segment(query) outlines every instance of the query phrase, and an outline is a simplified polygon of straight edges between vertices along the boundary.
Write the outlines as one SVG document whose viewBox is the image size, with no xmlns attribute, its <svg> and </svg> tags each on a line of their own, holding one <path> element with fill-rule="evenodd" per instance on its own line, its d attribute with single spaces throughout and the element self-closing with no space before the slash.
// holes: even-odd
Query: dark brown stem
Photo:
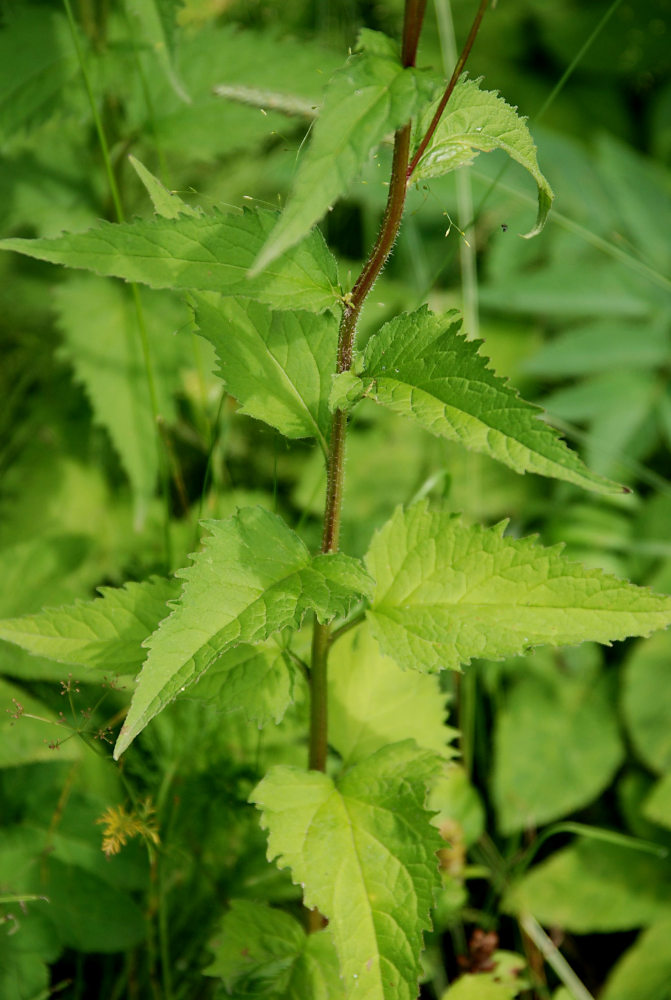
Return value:
<svg viewBox="0 0 671 1000">
<path fill-rule="evenodd" d="M 407 170 L 407 179 L 409 180 L 426 149 L 435 131 L 458 80 L 463 70 L 473 45 L 489 2 L 489 0 L 481 0 L 479 7 L 473 22 L 468 36 L 456 64 L 452 75 L 431 122 Z"/>
</svg>

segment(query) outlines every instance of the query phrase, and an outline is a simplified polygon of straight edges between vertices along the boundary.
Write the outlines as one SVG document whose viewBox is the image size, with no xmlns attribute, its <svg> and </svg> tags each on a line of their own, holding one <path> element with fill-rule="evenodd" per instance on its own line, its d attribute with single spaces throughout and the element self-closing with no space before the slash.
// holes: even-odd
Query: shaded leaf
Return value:
<svg viewBox="0 0 671 1000">
<path fill-rule="evenodd" d="M 77 380 L 84 386 L 96 419 L 107 430 L 133 488 L 140 521 L 147 502 L 154 492 L 158 471 L 158 449 L 157 432 L 141 338 L 141 330 L 136 305 L 129 289 L 118 283 L 88 275 L 68 275 L 69 280 L 60 284 L 55 292 L 57 321 L 65 341 L 63 353 L 73 366 Z M 176 418 L 175 395 L 181 385 L 182 370 L 193 366 L 193 346 L 189 336 L 179 335 L 189 323 L 189 313 L 174 297 L 142 290 L 142 320 L 147 337 L 154 389 L 160 416 L 169 424 Z"/>
<path fill-rule="evenodd" d="M 335 364 L 338 339 L 338 322 L 330 311 L 320 316 L 298 311 L 274 312 L 257 302 L 211 295 L 194 295 L 197 325 L 201 334 L 214 345 L 219 361 L 219 372 L 229 391 L 240 403 L 241 412 L 266 422 L 290 438 L 316 437 L 326 454 L 331 420 L 327 399 Z"/>
<path fill-rule="evenodd" d="M 265 905 L 245 900 L 232 900 L 230 909 L 221 922 L 220 938 L 214 942 L 215 960 L 205 971 L 207 975 L 220 977 L 229 993 L 251 997 L 280 997 L 284 1000 L 340 1000 L 345 996 L 331 935 L 328 930 L 308 936 L 296 919 L 288 914 Z"/>
<path fill-rule="evenodd" d="M 521 653 L 536 645 L 568 645 L 587 640 L 606 642 L 632 635 L 646 635 L 671 623 L 671 599 L 568 560 L 557 546 L 545 549 L 532 538 L 518 540 L 503 536 L 504 524 L 491 528 L 469 525 L 444 511 L 430 512 L 424 502 L 404 511 L 400 507 L 373 540 L 366 559 L 367 568 L 376 581 L 376 591 L 368 617 L 381 649 L 403 666 L 429 672 L 448 667 L 454 669 L 476 657 L 496 659 Z"/>
<path fill-rule="evenodd" d="M 618 961 L 610 974 L 603 990 L 600 994 L 601 1000 L 630 1000 L 635 997 L 639 1000 L 667 1000 L 670 995 L 671 971 L 671 951 L 668 944 L 671 939 L 671 916 L 655 923 L 641 934 L 636 941 Z"/>
<path fill-rule="evenodd" d="M 329 658 L 329 741 L 349 765 L 364 758 L 390 743 L 413 738 L 419 747 L 443 756 L 451 756 L 453 752 L 446 744 L 456 735 L 456 731 L 445 725 L 445 695 L 441 694 L 438 678 L 401 670 L 393 659 L 382 654 L 366 623 L 341 638 L 333 648 Z"/>
<path fill-rule="evenodd" d="M 130 0 L 128 7 L 129 13 L 136 23 L 137 38 L 149 47 L 173 89 L 182 101 L 190 103 L 190 98 L 176 70 L 174 59 L 176 16 L 178 4 L 175 0 Z"/>
<path fill-rule="evenodd" d="M 506 909 L 517 913 L 530 912 L 543 924 L 562 928 L 576 933 L 607 932 L 631 929 L 671 915 L 671 862 L 627 848 L 593 840 L 584 840 L 553 855 L 536 867 L 511 889 L 506 900 Z"/>
<path fill-rule="evenodd" d="M 182 594 L 173 611 L 147 643 L 150 651 L 138 680 L 138 685 L 114 752 L 117 758 L 155 715 L 196 680 L 223 654 L 242 643 L 259 643 L 284 627 L 298 628 L 307 610 L 314 610 L 321 622 L 346 611 L 357 594 L 369 592 L 371 582 L 358 561 L 343 554 L 312 556 L 300 538 L 278 516 L 258 507 L 245 508 L 228 520 L 202 522 L 209 534 L 202 542 L 202 550 L 193 557 L 193 565 L 177 574 L 185 580 Z"/>
<path fill-rule="evenodd" d="M 384 748 L 347 771 L 336 785 L 326 774 L 279 766 L 271 769 L 250 797 L 263 811 L 263 825 L 269 829 L 268 856 L 282 867 L 290 867 L 294 881 L 303 884 L 305 905 L 315 907 L 328 918 L 340 963 L 346 996 L 364 1000 L 416 1000 L 423 931 L 430 929 L 429 912 L 437 879 L 436 851 L 442 844 L 423 806 L 426 785 L 439 768 L 439 759 L 408 741 Z"/>
<path fill-rule="evenodd" d="M 659 780 L 646 800 L 644 804 L 643 812 L 646 819 L 671 829 L 671 770 Z"/>
<path fill-rule="evenodd" d="M 479 153 L 500 149 L 526 169 L 535 180 L 538 191 L 538 212 L 535 226 L 526 234 L 526 238 L 532 237 L 542 230 L 554 197 L 548 182 L 539 169 L 536 148 L 524 119 L 495 92 L 480 90 L 480 80 L 470 80 L 464 75 L 459 80 L 429 144 L 412 175 L 415 181 L 443 175 L 459 167 L 471 164 Z M 428 107 L 419 120 L 416 129 L 417 146 L 427 130 L 436 110 L 437 102 Z"/>
<path fill-rule="evenodd" d="M 553 684 L 536 677 L 522 676 L 517 680 L 496 717 L 495 745 L 496 751 L 493 790 L 501 832 L 509 834 L 527 827 L 536 827 L 572 812 L 586 805 L 608 786 L 624 755 L 615 710 L 612 679 L 607 675 L 587 680 L 561 674 Z"/>
<path fill-rule="evenodd" d="M 456 311 L 440 317 L 424 307 L 415 313 L 401 315 L 385 325 L 369 342 L 365 353 L 362 380 L 368 395 L 395 412 L 412 417 L 428 430 L 495 458 L 521 474 L 528 471 L 565 480 L 598 492 L 611 493 L 622 491 L 617 485 L 590 471 L 559 437 L 557 432 L 539 419 L 539 408 L 523 400 L 514 388 L 488 368 L 486 359 L 478 354 L 480 343 L 467 340 L 459 334 L 460 318 Z"/>
<path fill-rule="evenodd" d="M 339 297 L 336 265 L 319 232 L 314 232 L 300 245 L 281 257 L 261 275 L 251 280 L 247 272 L 274 223 L 274 213 L 246 212 L 240 215 L 215 215 L 146 220 L 120 224 L 106 223 L 82 233 L 64 234 L 58 238 L 29 240 L 17 238 L 0 240 L 0 249 L 13 250 L 31 257 L 159 288 L 187 288 L 255 298 L 277 308 L 301 308 L 320 311 L 335 305 Z"/>
<path fill-rule="evenodd" d="M 628 732 L 636 752 L 643 762 L 652 770 L 658 773 L 671 770 L 671 727 L 668 722 L 671 717 L 671 634 L 665 631 L 634 647 L 625 667 L 623 687 L 622 708 Z"/>
</svg>

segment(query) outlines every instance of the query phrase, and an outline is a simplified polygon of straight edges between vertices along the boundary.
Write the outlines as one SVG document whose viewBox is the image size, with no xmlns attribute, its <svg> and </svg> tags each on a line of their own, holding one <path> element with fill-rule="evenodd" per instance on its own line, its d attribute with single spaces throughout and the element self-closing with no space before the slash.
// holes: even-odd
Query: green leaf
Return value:
<svg viewBox="0 0 671 1000">
<path fill-rule="evenodd" d="M 28 694 L 23 688 L 0 678 L 0 768 L 15 767 L 34 762 L 54 762 L 79 760 L 84 746 L 72 732 L 60 724 L 57 715 L 37 699 Z"/>
<path fill-rule="evenodd" d="M 601 1000 L 631 1000 L 635 997 L 639 1000 L 667 1000 L 671 994 L 670 990 L 671 976 L 671 951 L 668 946 L 671 935 L 671 914 L 668 918 L 658 921 L 642 933 L 618 961 L 610 974 L 603 990 L 600 994 Z"/>
<path fill-rule="evenodd" d="M 361 377 L 348 370 L 333 376 L 328 400 L 329 410 L 333 412 L 338 409 L 347 411 L 364 396 L 365 389 Z"/>
<path fill-rule="evenodd" d="M 369 592 L 371 582 L 358 561 L 342 554 L 311 556 L 303 541 L 277 516 L 259 507 L 245 508 L 228 520 L 202 522 L 210 534 L 203 541 L 201 551 L 194 556 L 192 566 L 177 573 L 185 580 L 182 594 L 174 610 L 147 643 L 150 651 L 138 680 L 138 685 L 114 752 L 117 758 L 154 716 L 196 680 L 223 654 L 242 643 L 259 643 L 285 627 L 298 628 L 306 611 L 313 609 L 321 622 L 346 612 L 356 595 Z"/>
<path fill-rule="evenodd" d="M 129 155 L 128 159 L 150 197 L 156 213 L 164 218 L 173 219 L 183 215 L 198 217 L 204 213 L 185 203 L 179 196 L 168 190 L 135 156 Z"/>
<path fill-rule="evenodd" d="M 57 321 L 65 341 L 63 353 L 73 366 L 77 380 L 84 386 L 96 419 L 108 432 L 134 490 L 138 520 L 142 521 L 145 508 L 155 489 L 158 472 L 158 452 L 157 431 L 143 355 L 140 325 L 136 305 L 130 289 L 118 283 L 88 275 L 69 275 L 55 290 Z M 189 325 L 189 312 L 173 296 L 142 290 L 141 296 L 143 323 L 150 351 L 154 389 L 160 415 L 168 425 L 176 419 L 175 396 L 182 384 L 182 371 L 193 366 L 193 344 L 182 328 Z"/>
<path fill-rule="evenodd" d="M 519 473 L 531 472 L 566 480 L 588 489 L 603 493 L 621 492 L 622 488 L 589 470 L 553 429 L 539 419 L 541 409 L 523 400 L 514 388 L 487 367 L 487 360 L 478 354 L 481 342 L 466 340 L 459 332 L 461 320 L 455 311 L 440 317 L 423 307 L 416 312 L 399 316 L 383 326 L 379 333 L 371 338 L 366 349 L 362 377 L 368 395 L 393 411 L 414 418 L 427 430 L 497 459 Z"/>
<path fill-rule="evenodd" d="M 211 295 L 194 295 L 197 325 L 201 334 L 214 345 L 220 365 L 219 372 L 228 389 L 241 405 L 241 412 L 266 422 L 290 438 L 315 437 L 327 454 L 331 419 L 327 401 L 336 357 L 338 338 L 338 322 L 330 311 L 319 316 L 306 312 L 274 312 L 257 302 Z"/>
<path fill-rule="evenodd" d="M 216 959 L 205 971 L 206 975 L 221 977 L 228 994 L 249 997 L 277 997 L 286 1000 L 344 1000 L 344 989 L 339 974 L 338 962 L 331 935 L 328 930 L 308 936 L 296 919 L 288 914 L 265 905 L 245 900 L 232 900 L 230 909 L 221 922 L 220 937 L 212 944 Z"/>
<path fill-rule="evenodd" d="M 443 511 L 430 512 L 424 502 L 404 511 L 399 507 L 389 522 L 375 535 L 366 559 L 367 568 L 376 581 L 376 592 L 368 615 L 372 632 L 383 650 L 402 666 L 430 672 L 447 667 L 455 670 L 475 657 L 494 659 L 520 654 L 536 645 L 568 645 L 588 640 L 606 643 L 632 635 L 646 635 L 671 623 L 671 599 L 573 562 L 561 555 L 561 547 L 544 548 L 532 538 L 518 540 L 503 536 L 504 523 L 492 528 L 467 525 L 458 517 Z"/>
<path fill-rule="evenodd" d="M 671 769 L 671 728 L 668 723 L 671 716 L 671 633 L 659 633 L 647 642 L 638 644 L 633 650 L 625 667 L 622 705 L 625 722 L 635 751 L 642 761 L 655 772 L 660 773 Z"/>
<path fill-rule="evenodd" d="M 276 308 L 302 308 L 318 312 L 335 305 L 340 297 L 336 265 L 319 232 L 312 233 L 304 242 L 283 256 L 263 274 L 251 280 L 247 272 L 274 223 L 274 213 L 245 211 L 242 215 L 218 214 L 189 218 L 143 220 L 120 224 L 105 223 L 84 233 L 64 234 L 58 238 L 29 240 L 17 238 L 0 240 L 0 249 L 12 250 L 35 258 L 149 285 L 154 288 L 187 288 L 255 298 Z"/>
<path fill-rule="evenodd" d="M 260 728 L 272 722 L 279 724 L 293 700 L 298 671 L 288 654 L 273 640 L 255 645 L 240 644 L 222 655 L 189 691 L 189 697 L 211 704 L 217 712 L 227 713 L 242 709 L 247 719 L 257 723 Z"/>
<path fill-rule="evenodd" d="M 0 35 L 0 137 L 5 141 L 20 130 L 47 117 L 61 95 L 65 85 L 78 69 L 78 62 L 67 20 L 61 12 L 42 7 L 38 12 L 17 6 L 13 11 L 3 10 L 4 27 Z"/>
<path fill-rule="evenodd" d="M 671 829 L 671 770 L 659 780 L 644 803 L 643 813 L 646 819 Z"/>
<path fill-rule="evenodd" d="M 140 42 L 148 45 L 174 91 L 183 102 L 190 103 L 190 98 L 176 70 L 173 59 L 175 43 L 175 18 L 177 3 L 173 0 L 130 0 L 127 10 L 136 23 L 135 29 Z"/>
<path fill-rule="evenodd" d="M 538 212 L 535 225 L 524 237 L 531 238 L 543 229 L 554 195 L 537 162 L 537 151 L 524 119 L 495 92 L 480 90 L 480 80 L 470 80 L 464 75 L 459 80 L 429 144 L 413 173 L 415 181 L 444 175 L 459 167 L 471 164 L 479 153 L 500 149 L 526 169 L 535 180 L 538 191 Z M 428 107 L 418 122 L 416 130 L 417 145 L 427 130 L 437 108 L 438 100 Z"/>
<path fill-rule="evenodd" d="M 558 671 L 553 683 L 537 677 L 524 675 L 515 682 L 496 718 L 495 747 L 494 794 L 501 832 L 507 835 L 529 827 L 537 827 L 585 806 L 607 787 L 622 760 L 623 750 L 615 708 L 612 679 L 608 673 L 596 678 L 573 677 Z"/>
<path fill-rule="evenodd" d="M 132 673 L 138 669 L 147 655 L 142 644 L 169 612 L 168 601 L 178 595 L 177 581 L 153 578 L 142 583 L 131 582 L 120 588 L 100 587 L 102 596 L 91 601 L 78 601 L 72 605 L 59 608 L 47 608 L 39 613 L 0 621 L 0 638 L 18 645 L 32 653 L 65 663 L 81 665 L 101 671 Z"/>
<path fill-rule="evenodd" d="M 393 659 L 382 654 L 378 644 L 371 635 L 368 625 L 364 623 L 344 636 L 333 648 L 329 658 L 329 742 L 348 764 L 361 760 L 390 743 L 412 738 L 420 748 L 445 756 L 453 755 L 446 744 L 457 732 L 445 725 L 445 695 L 441 695 L 438 678 L 400 669 Z"/>
<path fill-rule="evenodd" d="M 440 760 L 428 752 L 418 752 L 414 744 L 409 741 L 384 748 L 345 773 L 337 784 L 323 773 L 280 766 L 272 768 L 250 797 L 263 811 L 263 825 L 269 829 L 268 858 L 278 858 L 278 866 L 291 868 L 293 879 L 304 887 L 304 905 L 317 908 L 329 920 L 347 996 L 363 1000 L 415 1000 L 417 994 L 423 931 L 430 929 L 429 912 L 438 878 L 435 851 L 444 843 L 429 823 L 429 815 L 423 807 L 426 785 L 439 770 Z"/>
<path fill-rule="evenodd" d="M 602 933 L 632 929 L 671 915 L 671 862 L 627 848 L 594 840 L 583 840 L 576 845 L 563 849 L 536 867 L 511 889 L 505 901 L 505 909 L 517 913 L 531 912 L 545 926 L 555 926 L 578 934 L 595 932 Z"/>
<path fill-rule="evenodd" d="M 376 33 L 366 30 L 363 39 L 367 46 L 366 50 L 351 57 L 347 64 L 333 75 L 326 90 L 322 107 L 313 130 L 310 144 L 300 163 L 292 194 L 276 227 L 256 260 L 252 273 L 258 274 L 278 256 L 302 238 L 334 202 L 345 193 L 366 162 L 370 154 L 390 132 L 407 122 L 427 96 L 426 82 L 416 70 L 403 68 L 395 51 L 390 49 L 386 38 L 378 39 Z"/>
<path fill-rule="evenodd" d="M 513 1000 L 528 987 L 521 974 L 525 966 L 525 960 L 514 953 L 496 950 L 490 958 L 494 964 L 494 969 L 481 970 L 476 973 L 463 973 L 442 996 L 441 1000 Z"/>
</svg>

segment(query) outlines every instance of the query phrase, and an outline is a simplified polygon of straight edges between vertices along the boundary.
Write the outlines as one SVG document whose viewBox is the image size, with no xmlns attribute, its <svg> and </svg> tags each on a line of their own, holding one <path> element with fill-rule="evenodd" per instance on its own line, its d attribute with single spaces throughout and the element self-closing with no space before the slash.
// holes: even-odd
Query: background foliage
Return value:
<svg viewBox="0 0 671 1000">
<path fill-rule="evenodd" d="M 365 338 L 401 309 L 463 307 L 469 330 L 483 338 L 497 371 L 542 404 L 595 471 L 630 485 L 628 496 L 602 497 L 507 469 L 439 440 L 372 404 L 358 410 L 349 445 L 342 547 L 358 556 L 397 503 L 437 497 L 469 523 L 511 520 L 512 534 L 566 542 L 569 555 L 664 592 L 671 592 L 670 341 L 671 97 L 668 0 L 589 4 L 501 0 L 486 19 L 469 68 L 529 116 L 541 164 L 558 197 L 547 228 L 532 242 L 517 239 L 533 223 L 535 192 L 524 172 L 491 154 L 464 171 L 412 192 L 401 238 L 362 318 Z M 671 637 L 663 633 L 603 650 L 593 645 L 476 665 L 459 679 L 428 677 L 418 697 L 435 706 L 432 727 L 415 732 L 403 697 L 382 711 L 381 690 L 401 691 L 387 659 L 371 650 L 368 689 L 350 673 L 346 654 L 332 678 L 333 705 L 359 700 L 363 709 L 356 743 L 350 715 L 334 711 L 332 744 L 351 747 L 352 763 L 400 734 L 433 751 L 455 737 L 435 707 L 443 695 L 461 753 L 432 802 L 449 845 L 442 851 L 442 885 L 425 956 L 423 998 L 441 998 L 457 973 L 467 970 L 447 997 L 483 997 L 487 975 L 472 930 L 497 931 L 503 948 L 527 956 L 525 976 L 491 983 L 491 997 L 564 996 L 554 964 L 543 965 L 529 914 L 551 931 L 586 988 L 608 1000 L 668 1000 L 671 862 L 621 835 L 668 848 L 671 838 Z M 290 709 L 281 730 L 213 712 L 218 675 L 152 722 L 117 769 L 109 745 L 124 713 L 137 664 L 120 658 L 83 671 L 1 643 L 0 995 L 9 999 L 70 998 L 268 996 L 263 983 L 245 983 L 216 948 L 222 915 L 229 938 L 262 900 L 300 910 L 295 886 L 265 862 L 265 838 L 247 798 L 269 763 L 304 764 L 304 701 Z M 153 400 L 147 387 L 133 290 L 127 285 L 7 254 L 0 257 L 1 295 L 0 615 L 9 618 L 95 596 L 95 590 L 184 566 L 199 537 L 197 523 L 252 503 L 281 514 L 313 552 L 318 545 L 323 499 L 322 460 L 301 441 L 288 442 L 220 391 L 212 345 L 192 334 L 190 312 L 177 294 L 142 289 L 147 342 L 157 363 Z M 286 196 L 315 106 L 362 24 L 398 37 L 403 3 L 191 0 L 183 4 L 81 0 L 73 12 L 127 219 L 154 213 L 128 154 L 145 164 L 195 209 L 245 204 L 277 206 Z M 0 54 L 0 217 L 4 236 L 47 237 L 115 218 L 96 130 L 62 4 L 4 1 Z M 385 147 L 323 223 L 344 274 L 355 273 L 375 234 L 386 193 L 389 153 Z M 258 717 L 281 718 L 302 684 L 300 672 L 272 672 L 281 651 L 270 645 L 254 668 L 265 683 Z M 418 64 L 451 69 L 448 4 L 430 4 Z M 276 933 L 295 966 L 293 992 L 316 944 L 288 914 Z M 212 92 L 217 85 L 291 94 L 292 111 L 225 99 Z M 452 11 L 459 41 L 471 22 L 473 3 L 453 0 Z M 161 449 L 156 446 L 154 409 L 160 414 Z"/>
</svg>

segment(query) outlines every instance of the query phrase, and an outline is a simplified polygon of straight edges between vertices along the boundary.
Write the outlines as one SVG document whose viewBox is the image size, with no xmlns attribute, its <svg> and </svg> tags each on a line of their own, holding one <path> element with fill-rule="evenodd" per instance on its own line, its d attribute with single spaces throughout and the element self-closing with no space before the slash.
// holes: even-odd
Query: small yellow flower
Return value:
<svg viewBox="0 0 671 1000">
<path fill-rule="evenodd" d="M 160 843 L 158 829 L 154 816 L 154 807 L 147 798 L 141 805 L 137 811 L 133 810 L 127 812 L 123 805 L 110 807 L 95 822 L 104 826 L 102 850 L 109 857 L 119 853 L 128 840 L 137 836 L 141 837 L 148 844 L 156 846 Z"/>
</svg>

